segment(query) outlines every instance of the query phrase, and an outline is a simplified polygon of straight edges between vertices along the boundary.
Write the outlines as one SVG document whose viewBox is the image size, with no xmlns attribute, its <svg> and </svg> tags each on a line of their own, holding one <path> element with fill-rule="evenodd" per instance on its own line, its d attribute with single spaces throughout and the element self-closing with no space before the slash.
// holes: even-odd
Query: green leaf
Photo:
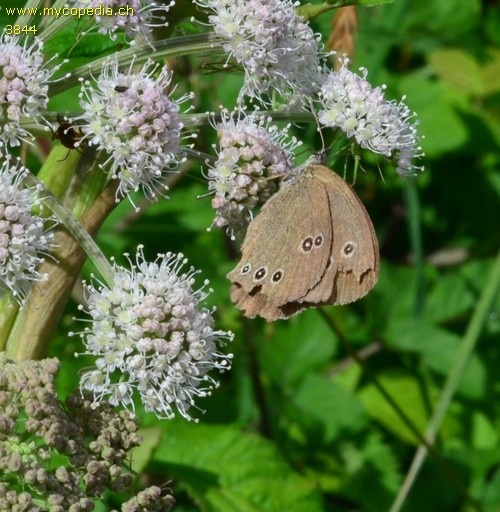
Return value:
<svg viewBox="0 0 500 512">
<path fill-rule="evenodd" d="M 414 269 L 408 267 L 393 265 L 382 260 L 379 279 L 374 289 L 371 293 L 375 293 L 378 300 L 374 303 L 375 312 L 379 319 L 380 328 L 384 327 L 388 321 L 392 318 L 406 317 L 411 316 L 413 308 L 415 277 Z M 400 285 L 405 282 L 405 286 Z"/>
<path fill-rule="evenodd" d="M 491 95 L 500 92 L 500 50 L 495 48 L 490 51 L 491 59 L 486 63 L 482 69 L 482 76 L 484 91 L 484 95 Z"/>
<path fill-rule="evenodd" d="M 428 417 L 425 400 L 419 383 L 412 377 L 399 373 L 391 373 L 387 372 L 378 376 L 379 382 L 392 397 L 401 409 L 410 419 L 419 431 L 423 433 Z M 368 384 L 358 393 L 358 397 L 369 415 L 402 440 L 417 446 L 418 441 L 394 409 L 381 394 L 374 384 Z"/>
<path fill-rule="evenodd" d="M 444 322 L 456 319 L 471 311 L 478 297 L 478 291 L 471 287 L 471 282 L 465 279 L 462 272 L 450 271 L 441 275 L 428 294 L 425 310 L 425 319 L 433 323 Z"/>
<path fill-rule="evenodd" d="M 323 442 L 327 443 L 338 437 L 342 431 L 349 431 L 354 432 L 360 430 L 366 423 L 366 417 L 362 408 L 356 397 L 334 382 L 321 375 L 309 374 L 304 380 L 294 397 L 294 403 L 300 409 L 307 421 L 319 424 L 323 438 Z"/>
<path fill-rule="evenodd" d="M 297 14 L 302 17 L 307 21 L 308 21 L 330 10 L 350 5 L 358 5 L 368 7 L 380 6 L 384 4 L 388 4 L 394 2 L 394 0 L 354 0 L 350 1 L 342 0 L 329 0 L 321 4 L 310 4 L 310 3 L 299 6 L 296 10 Z"/>
<path fill-rule="evenodd" d="M 116 40 L 111 40 L 108 36 L 94 32 L 81 37 L 81 26 L 75 22 L 65 27 L 48 40 L 44 46 L 48 55 L 57 54 L 62 58 L 71 57 L 72 61 L 80 57 L 97 57 L 114 50 L 118 50 L 123 44 L 123 36 L 119 35 Z"/>
<path fill-rule="evenodd" d="M 447 376 L 454 362 L 457 349 L 462 340 L 459 336 L 416 319 L 400 319 L 390 323 L 384 335 L 388 346 L 421 354 L 425 363 L 430 368 L 443 377 Z M 486 384 L 486 373 L 483 363 L 477 355 L 473 355 L 464 374 L 458 390 L 460 394 L 472 399 L 479 399 L 484 395 Z"/>
<path fill-rule="evenodd" d="M 493 475 L 488 479 L 484 495 L 485 512 L 498 512 L 500 509 L 500 469 L 496 469 Z"/>
<path fill-rule="evenodd" d="M 482 77 L 481 69 L 478 63 L 470 54 L 459 48 L 443 48 L 435 51 L 428 56 L 428 61 L 435 73 L 452 87 L 464 93 L 480 97 L 484 95 L 484 87 Z"/>
<path fill-rule="evenodd" d="M 272 443 L 255 435 L 241 432 L 232 426 L 199 425 L 182 421 L 171 421 L 164 424 L 165 435 L 155 454 L 155 461 L 165 466 L 163 471 L 179 481 L 187 490 L 205 512 L 307 512 L 324 511 L 320 493 L 305 479 L 293 472 Z"/>
<path fill-rule="evenodd" d="M 343 447 L 342 452 L 348 474 L 347 484 L 344 491 L 347 496 L 361 504 L 360 510 L 368 512 L 378 512 L 382 510 L 388 510 L 393 497 L 400 485 L 402 480 L 395 454 L 392 448 L 384 442 L 379 432 L 371 432 L 366 440 L 365 444 L 361 447 L 350 444 Z"/>
<path fill-rule="evenodd" d="M 132 454 L 132 468 L 135 472 L 140 473 L 148 463 L 150 461 L 153 452 L 161 439 L 162 431 L 159 427 L 154 427 L 150 428 L 143 428 L 139 430 L 138 434 L 142 437 L 143 441 L 141 445 L 133 449 Z"/>
<path fill-rule="evenodd" d="M 451 2 L 448 0 L 419 0 L 416 2 L 411 2 L 411 8 L 406 9 L 406 13 L 404 27 L 408 33 L 423 31 L 436 34 L 440 37 L 446 35 L 447 41 L 455 39 L 459 40 L 459 36 L 474 29 L 479 23 L 481 8 L 481 4 L 480 0 L 462 0 L 459 2 Z"/>
<path fill-rule="evenodd" d="M 479 450 L 491 450 L 498 446 L 499 440 L 499 436 L 496 427 L 486 415 L 479 411 L 475 411 L 472 417 L 472 443 L 473 447 Z"/>
<path fill-rule="evenodd" d="M 273 325 L 272 341 L 259 344 L 259 354 L 262 368 L 273 380 L 283 386 L 292 385 L 310 371 L 323 368 L 327 363 L 331 361 L 337 346 L 336 338 L 323 320 L 319 316 L 317 311 L 310 310 L 284 323 L 283 322 Z"/>
<path fill-rule="evenodd" d="M 419 133 L 425 137 L 421 142 L 422 147 L 428 157 L 434 157 L 451 151 L 455 151 L 467 142 L 469 135 L 469 129 L 463 118 L 459 115 L 460 110 L 465 111 L 470 109 L 467 97 L 463 94 L 455 90 L 443 82 L 419 75 L 410 74 L 399 82 L 399 89 L 404 90 L 408 98 L 408 105 L 418 113 L 419 124 L 418 129 Z"/>
</svg>

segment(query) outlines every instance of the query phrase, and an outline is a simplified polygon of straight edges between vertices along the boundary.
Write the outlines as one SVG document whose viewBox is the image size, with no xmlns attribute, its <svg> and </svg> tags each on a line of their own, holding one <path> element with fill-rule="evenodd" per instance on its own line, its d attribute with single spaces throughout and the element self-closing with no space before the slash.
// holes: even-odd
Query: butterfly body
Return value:
<svg viewBox="0 0 500 512">
<path fill-rule="evenodd" d="M 227 275 L 231 282 L 231 298 L 247 317 L 261 316 L 269 321 L 288 317 L 308 307 L 328 304 L 335 305 L 346 304 L 362 297 L 372 288 L 377 279 L 379 268 L 378 244 L 371 221 L 363 205 L 349 185 L 332 171 L 321 165 L 312 165 L 305 168 L 301 173 L 282 183 L 279 192 L 272 196 L 249 226 L 242 248 L 242 257 L 236 268 Z"/>
</svg>

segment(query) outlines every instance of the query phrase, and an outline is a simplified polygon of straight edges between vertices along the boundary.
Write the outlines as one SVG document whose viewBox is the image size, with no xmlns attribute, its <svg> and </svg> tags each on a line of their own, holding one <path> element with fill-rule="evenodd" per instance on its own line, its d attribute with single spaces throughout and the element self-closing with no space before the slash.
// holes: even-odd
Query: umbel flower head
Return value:
<svg viewBox="0 0 500 512">
<path fill-rule="evenodd" d="M 322 67 L 320 60 L 318 38 L 307 23 L 295 13 L 296 4 L 290 0 L 197 0 L 199 5 L 215 12 L 208 17 L 216 34 L 222 38 L 224 50 L 245 68 L 245 82 L 240 94 L 240 100 L 245 96 L 265 102 L 264 97 L 271 98 L 274 91 L 282 104 L 289 104 L 296 100 L 302 100 L 304 95 L 310 96 L 317 92 L 321 83 Z"/>
<path fill-rule="evenodd" d="M 143 0 L 72 0 L 77 6 L 82 8 L 103 9 L 103 14 L 94 16 L 93 19 L 97 25 L 99 33 L 110 36 L 112 39 L 116 39 L 116 33 L 121 30 L 137 44 L 148 42 L 153 27 L 158 26 L 167 26 L 165 15 L 176 2 L 172 1 L 169 4 L 165 3 L 147 2 Z"/>
<path fill-rule="evenodd" d="M 120 181 L 118 193 L 122 196 L 142 188 L 150 198 L 154 198 L 158 192 L 162 193 L 169 189 L 164 182 L 166 172 L 177 167 L 183 158 L 181 154 L 181 130 L 183 126 L 179 116 L 180 104 L 193 96 L 188 94 L 176 101 L 172 100 L 166 92 L 170 87 L 172 75 L 165 66 L 157 75 L 158 66 L 149 60 L 138 73 L 132 72 L 133 62 L 127 73 L 120 72 L 117 61 L 107 61 L 94 85 L 89 81 L 83 82 L 80 95 L 83 114 L 75 119 L 80 121 L 79 126 L 89 144 L 110 154 L 101 166 L 110 169 L 111 176 Z"/>
<path fill-rule="evenodd" d="M 319 120 L 321 124 L 330 127 L 337 127 L 344 131 L 348 137 L 353 137 L 361 147 L 389 157 L 395 161 L 397 173 L 403 176 L 410 175 L 423 168 L 412 163 L 412 159 L 423 156 L 422 150 L 418 145 L 420 138 L 416 129 L 418 122 L 410 123 L 411 119 L 415 116 L 404 103 L 404 97 L 399 103 L 387 100 L 384 96 L 385 86 L 373 88 L 366 79 L 367 69 L 361 68 L 362 76 L 357 75 L 347 68 L 349 58 L 343 58 L 340 70 L 331 72 L 321 87 L 320 100 L 323 108 L 319 113 Z"/>
<path fill-rule="evenodd" d="M 0 353 L 0 476 L 0 511 L 17 510 L 91 511 L 95 509 L 96 502 L 108 490 L 119 492 L 130 490 L 134 481 L 130 472 L 125 466 L 133 448 L 142 444 L 142 440 L 137 433 L 138 425 L 129 411 L 118 411 L 107 403 L 93 408 L 89 400 L 70 395 L 63 403 L 57 397 L 54 380 L 61 363 L 55 358 L 36 361 L 8 362 L 4 353 Z M 122 510 L 138 510 L 132 506 L 139 499 L 144 511 L 169 510 L 174 501 L 172 496 L 161 493 L 159 487 L 150 487 L 122 505 Z"/>
<path fill-rule="evenodd" d="M 52 229 L 55 224 L 55 217 L 42 217 L 32 212 L 34 207 L 41 207 L 41 196 L 42 192 L 40 188 L 23 188 L 22 183 L 24 178 L 29 171 L 25 168 L 7 158 L 2 163 L 0 169 L 0 295 L 8 289 L 16 300 L 21 301 L 32 282 L 46 279 L 46 277 L 38 272 L 37 268 L 44 260 L 44 256 L 50 250 L 53 239 L 53 233 Z"/>
<path fill-rule="evenodd" d="M 230 234 L 245 227 L 252 220 L 252 210 L 257 206 L 264 204 L 277 188 L 276 180 L 286 176 L 293 167 L 293 149 L 299 145 L 297 139 L 288 137 L 288 127 L 282 130 L 273 125 L 270 118 L 259 118 L 254 115 L 245 116 L 240 111 L 229 114 L 223 111 L 221 122 L 215 126 L 219 139 L 218 158 L 207 174 L 209 190 L 213 192 L 212 205 L 216 213 L 213 225 L 219 228 L 225 226 Z"/>
<path fill-rule="evenodd" d="M 91 325 L 81 333 L 86 347 L 86 354 L 97 356 L 96 369 L 90 369 L 83 374 L 80 383 L 81 389 L 91 391 L 96 403 L 108 398 L 111 404 L 134 408 L 133 395 L 137 392 L 147 412 L 154 412 L 160 418 L 171 418 L 175 416 L 174 406 L 185 419 L 191 419 L 187 411 L 194 403 L 194 398 L 209 395 L 213 387 L 219 385 L 208 373 L 212 368 L 222 372 L 230 369 L 231 356 L 219 352 L 218 345 L 233 338 L 232 333 L 214 330 L 212 311 L 202 305 L 208 294 L 204 289 L 208 283 L 198 290 L 193 290 L 194 276 L 199 272 L 191 268 L 183 274 L 181 269 L 187 262 L 183 255 L 170 253 L 159 255 L 154 262 L 146 262 L 141 245 L 129 270 L 114 264 L 114 282 L 112 287 L 101 286 L 97 290 L 93 285 L 86 286 L 88 301 L 87 310 L 92 318 Z"/>
<path fill-rule="evenodd" d="M 58 66 L 49 67 L 49 62 L 45 63 L 42 51 L 43 45 L 42 41 L 36 38 L 29 44 L 27 38 L 22 44 L 18 36 L 10 36 L 4 33 L 0 35 L 0 155 L 5 154 L 8 147 L 20 146 L 21 141 L 27 141 L 32 138 L 28 131 L 20 125 L 23 120 L 34 121 L 38 123 L 48 103 L 47 93 L 50 75 L 60 67 Z"/>
</svg>

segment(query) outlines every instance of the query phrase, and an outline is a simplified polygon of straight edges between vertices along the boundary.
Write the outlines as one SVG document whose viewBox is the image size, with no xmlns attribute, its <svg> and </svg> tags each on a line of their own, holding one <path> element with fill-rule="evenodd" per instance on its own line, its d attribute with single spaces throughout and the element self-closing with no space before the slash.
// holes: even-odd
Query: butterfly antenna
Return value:
<svg viewBox="0 0 500 512">
<path fill-rule="evenodd" d="M 324 137 L 322 131 L 321 125 L 312 101 L 311 98 L 308 98 L 311 113 L 315 119 L 317 127 L 317 131 L 319 134 L 321 141 L 321 149 L 318 153 L 317 157 L 320 161 L 324 163 L 326 159 L 327 151 Z"/>
</svg>

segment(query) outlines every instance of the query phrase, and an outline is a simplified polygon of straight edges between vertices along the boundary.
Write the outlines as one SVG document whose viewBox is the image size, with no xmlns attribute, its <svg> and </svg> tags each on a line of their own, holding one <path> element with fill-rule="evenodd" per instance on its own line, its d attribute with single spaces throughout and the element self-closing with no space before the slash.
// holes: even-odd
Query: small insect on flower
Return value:
<svg viewBox="0 0 500 512">
<path fill-rule="evenodd" d="M 104 63 L 99 77 L 83 81 L 79 101 L 84 112 L 74 120 L 79 122 L 88 145 L 106 153 L 104 160 L 100 165 L 113 179 L 118 179 L 120 183 L 116 197 L 122 197 L 140 189 L 151 199 L 164 195 L 168 189 L 167 175 L 172 172 L 176 172 L 180 163 L 184 161 L 183 141 L 192 136 L 183 131 L 184 126 L 181 116 L 181 104 L 193 98 L 193 93 L 186 94 L 177 99 L 170 97 L 176 88 L 171 86 L 172 74 L 167 67 L 148 61 L 138 71 L 132 62 L 127 70 L 121 69 L 116 61 L 111 60 Z"/>
<path fill-rule="evenodd" d="M 52 140 L 58 140 L 62 145 L 70 150 L 76 149 L 82 144 L 82 140 L 84 136 L 80 129 L 74 126 L 70 123 L 66 121 L 62 121 L 58 119 L 59 125 L 56 130 L 52 132 Z"/>
</svg>

